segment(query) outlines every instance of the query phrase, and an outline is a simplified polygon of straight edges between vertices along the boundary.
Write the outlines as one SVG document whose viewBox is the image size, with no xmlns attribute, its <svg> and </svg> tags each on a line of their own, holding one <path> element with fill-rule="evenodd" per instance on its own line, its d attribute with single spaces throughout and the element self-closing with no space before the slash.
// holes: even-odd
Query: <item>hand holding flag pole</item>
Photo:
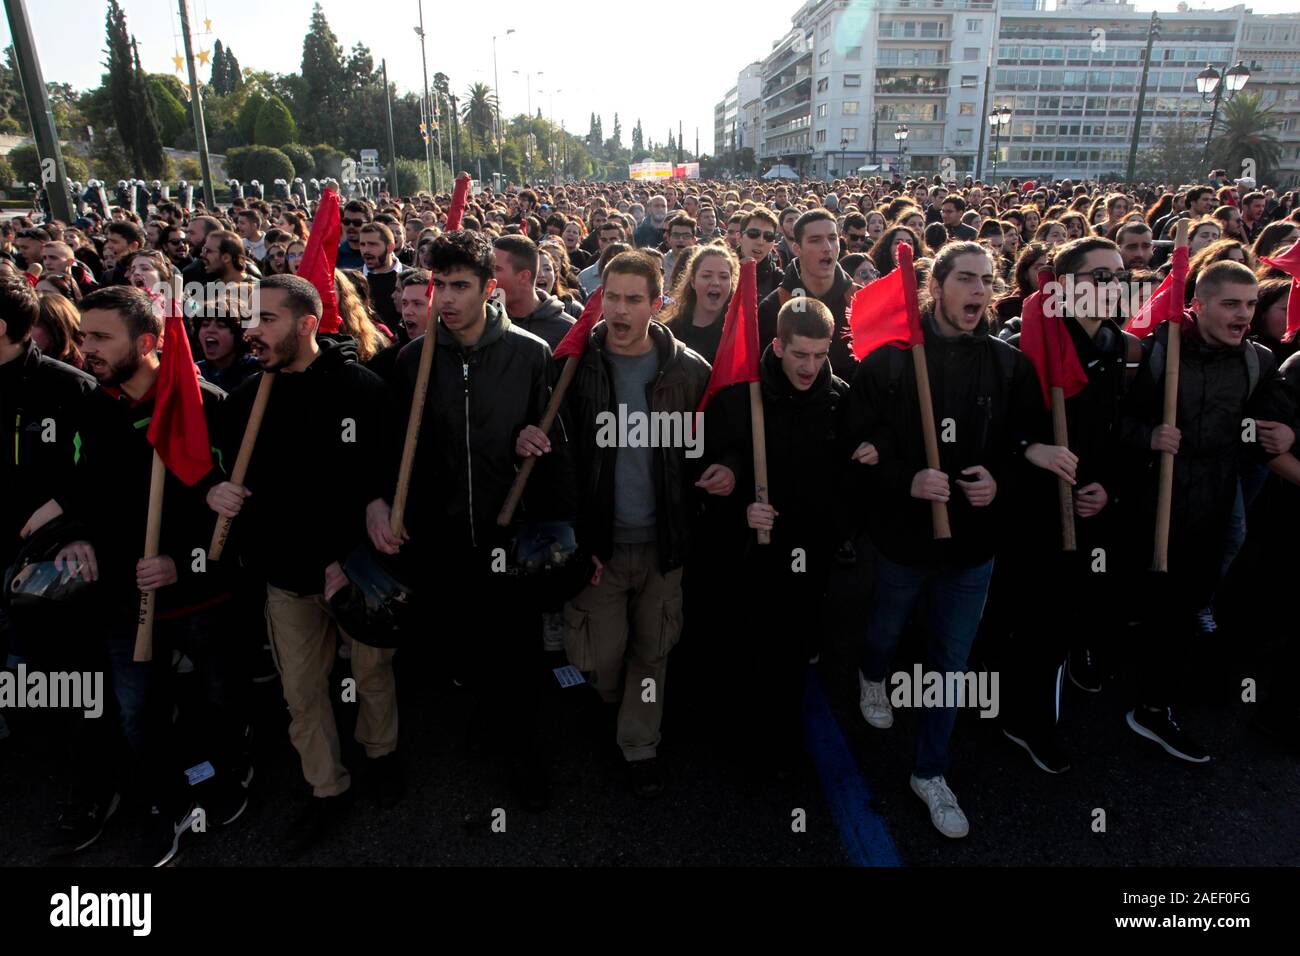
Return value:
<svg viewBox="0 0 1300 956">
<path fill-rule="evenodd" d="M 433 282 L 431 277 L 428 289 L 427 311 L 429 320 L 420 354 L 415 384 L 390 518 L 390 530 L 394 537 L 402 538 L 405 509 L 409 494 L 410 484 L 437 340 L 438 318 L 433 313 Z M 462 173 L 456 181 L 445 230 L 449 232 L 460 229 L 470 187 L 469 173 Z"/>
<path fill-rule="evenodd" d="M 1168 327 L 1165 366 L 1163 425 L 1176 426 L 1181 347 L 1181 325 L 1183 313 L 1183 299 L 1178 295 L 1172 295 L 1167 298 L 1165 317 Z M 1161 456 L 1157 503 L 1153 571 L 1168 572 L 1168 545 L 1170 532 L 1174 454 L 1162 451 Z M 1185 218 L 1178 221 L 1174 240 L 1175 256 L 1189 245 L 1189 220 Z M 1182 283 L 1175 279 L 1174 291 L 1182 288 L 1185 281 L 1185 267 Z M 1174 272 L 1180 271 L 1177 260 Z"/>
</svg>

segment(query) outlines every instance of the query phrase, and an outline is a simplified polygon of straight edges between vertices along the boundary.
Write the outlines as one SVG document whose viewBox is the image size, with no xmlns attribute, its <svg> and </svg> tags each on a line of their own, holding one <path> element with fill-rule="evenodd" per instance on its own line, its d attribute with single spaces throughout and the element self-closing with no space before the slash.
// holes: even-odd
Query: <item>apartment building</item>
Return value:
<svg viewBox="0 0 1300 956">
<path fill-rule="evenodd" d="M 1281 146 L 1281 155 L 1277 173 L 1273 177 L 1276 184 L 1285 188 L 1300 184 L 1300 14 L 1264 15 L 1247 15 L 1237 55 L 1253 72 L 1246 88 L 1261 95 L 1263 104 L 1275 114 L 1280 124 L 1272 131 Z"/>
</svg>

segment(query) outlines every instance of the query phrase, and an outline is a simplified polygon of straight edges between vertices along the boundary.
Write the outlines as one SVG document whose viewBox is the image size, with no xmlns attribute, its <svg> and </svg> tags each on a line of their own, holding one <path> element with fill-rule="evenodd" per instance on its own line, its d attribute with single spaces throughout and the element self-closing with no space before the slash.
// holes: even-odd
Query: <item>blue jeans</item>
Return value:
<svg viewBox="0 0 1300 956">
<path fill-rule="evenodd" d="M 875 682 L 887 681 L 890 663 L 914 607 L 922 599 L 927 631 L 926 672 L 964 672 L 986 602 L 993 566 L 993 560 L 969 568 L 928 569 L 897 564 L 877 555 L 875 559 L 874 585 L 866 635 L 863 642 L 860 668 L 865 679 Z M 944 775 L 948 768 L 948 743 L 956 718 L 956 708 L 924 708 L 919 718 L 915 775 L 923 779 Z"/>
</svg>

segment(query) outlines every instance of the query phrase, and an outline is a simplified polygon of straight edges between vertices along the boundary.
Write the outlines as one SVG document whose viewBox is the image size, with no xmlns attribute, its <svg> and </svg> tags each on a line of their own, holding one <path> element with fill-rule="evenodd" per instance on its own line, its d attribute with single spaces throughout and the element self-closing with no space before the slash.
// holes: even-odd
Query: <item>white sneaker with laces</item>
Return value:
<svg viewBox="0 0 1300 956">
<path fill-rule="evenodd" d="M 940 833 L 949 838 L 963 838 L 969 833 L 969 824 L 953 793 L 942 776 L 924 779 L 919 778 L 913 775 L 910 779 L 911 788 L 929 807 L 931 820 Z"/>
<path fill-rule="evenodd" d="M 893 717 L 885 682 L 868 681 L 859 670 L 860 700 L 860 711 L 868 724 L 877 729 L 889 729 L 893 724 Z"/>
</svg>

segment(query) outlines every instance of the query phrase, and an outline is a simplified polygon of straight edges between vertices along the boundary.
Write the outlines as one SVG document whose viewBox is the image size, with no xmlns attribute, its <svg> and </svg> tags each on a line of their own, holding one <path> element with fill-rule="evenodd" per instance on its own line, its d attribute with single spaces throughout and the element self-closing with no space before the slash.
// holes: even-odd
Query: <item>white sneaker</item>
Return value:
<svg viewBox="0 0 1300 956">
<path fill-rule="evenodd" d="M 910 778 L 911 788 L 929 807 L 932 822 L 942 835 L 951 838 L 963 838 L 969 833 L 968 820 L 959 806 L 956 798 L 942 776 L 922 780 L 914 775 Z"/>
<path fill-rule="evenodd" d="M 885 682 L 867 681 L 859 670 L 860 702 L 860 710 L 868 725 L 878 729 L 889 729 L 893 724 L 893 717 Z"/>
</svg>

